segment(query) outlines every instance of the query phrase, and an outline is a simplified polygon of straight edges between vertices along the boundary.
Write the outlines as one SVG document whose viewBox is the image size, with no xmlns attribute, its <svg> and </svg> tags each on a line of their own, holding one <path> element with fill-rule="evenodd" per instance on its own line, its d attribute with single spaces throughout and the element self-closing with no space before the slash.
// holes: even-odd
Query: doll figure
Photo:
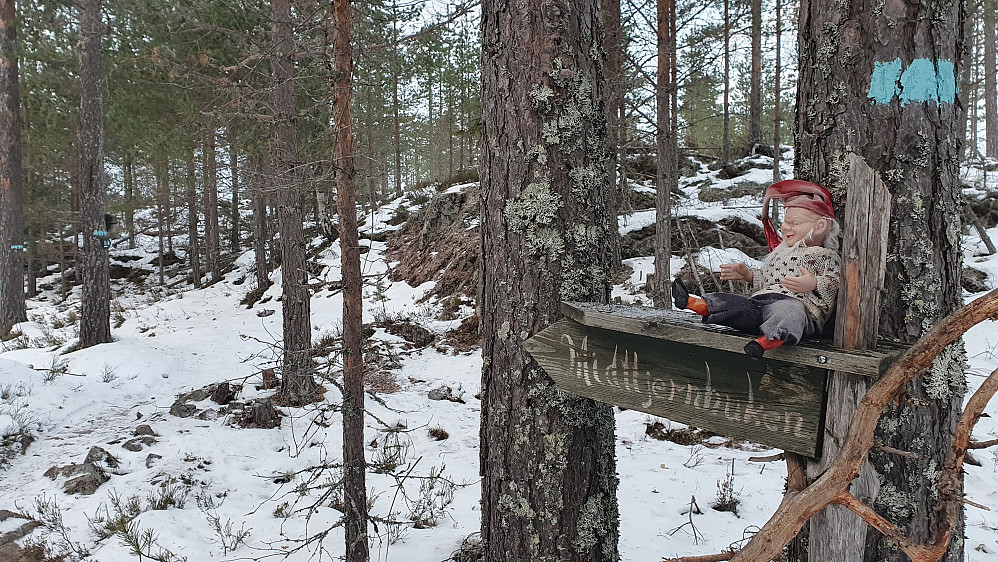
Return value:
<svg viewBox="0 0 998 562">
<path fill-rule="evenodd" d="M 754 359 L 760 359 L 764 352 L 784 344 L 796 344 L 801 338 L 820 333 L 834 309 L 839 284 L 838 225 L 835 219 L 829 192 L 821 186 L 799 180 L 786 180 L 773 184 L 767 191 L 764 200 L 764 225 L 771 251 L 763 260 L 760 269 L 751 269 L 743 263 L 721 264 L 721 280 L 741 280 L 751 283 L 754 291 L 750 297 L 727 293 L 709 293 L 700 297 L 691 296 L 680 278 L 673 280 L 672 291 L 677 308 L 692 310 L 702 316 L 704 322 L 728 326 L 744 332 L 762 335 L 744 345 L 745 353 Z M 769 201 L 774 198 L 782 199 L 785 207 L 784 218 L 779 228 L 782 240 L 768 218 Z"/>
</svg>

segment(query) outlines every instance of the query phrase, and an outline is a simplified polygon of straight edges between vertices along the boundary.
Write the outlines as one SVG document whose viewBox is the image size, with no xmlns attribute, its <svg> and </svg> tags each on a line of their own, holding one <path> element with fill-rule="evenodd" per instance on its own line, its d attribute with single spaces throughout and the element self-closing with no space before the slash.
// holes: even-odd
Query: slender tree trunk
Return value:
<svg viewBox="0 0 998 562">
<path fill-rule="evenodd" d="M 235 141 L 235 135 L 231 127 L 228 132 L 229 134 L 229 146 L 231 189 L 231 205 L 230 222 L 231 226 L 230 237 L 230 252 L 234 255 L 239 253 L 240 244 L 239 183 L 238 158 L 238 152 Z"/>
<path fill-rule="evenodd" d="M 253 238 L 256 269 L 255 274 L 258 289 L 270 286 L 268 258 L 266 250 L 267 240 L 267 208 L 265 192 L 263 182 L 264 165 L 262 156 L 254 155 L 251 160 L 250 166 L 252 171 L 253 223 Z"/>
<path fill-rule="evenodd" d="M 308 289 L 301 194 L 303 183 L 303 171 L 298 161 L 297 115 L 293 77 L 293 59 L 295 46 L 293 42 L 291 0 L 271 0 L 274 49 L 272 62 L 275 84 L 274 93 L 275 125 L 276 173 L 277 184 L 276 197 L 281 249 L 283 328 L 283 372 L 281 394 L 286 403 L 300 405 L 313 402 L 318 387 L 313 378 L 310 352 L 311 346 L 310 297 Z"/>
<path fill-rule="evenodd" d="M 605 0 L 602 4 L 604 26 L 604 42 L 607 53 L 606 76 L 606 86 L 607 98 L 605 104 L 607 119 L 608 139 L 612 158 L 617 156 L 621 140 L 621 124 L 619 111 L 623 101 L 623 58 L 621 34 L 621 23 L 620 0 Z M 619 160 L 608 167 L 610 181 L 608 198 L 609 208 L 613 230 L 611 237 L 612 266 L 616 272 L 621 266 L 621 254 L 618 217 L 622 206 L 623 192 L 616 183 Z"/>
<path fill-rule="evenodd" d="M 155 170 L 156 194 L 156 209 L 158 240 L 158 272 L 160 285 L 165 285 L 165 268 L 164 263 L 165 243 L 164 245 L 166 223 L 164 213 L 165 209 L 164 198 L 164 182 L 162 165 L 157 162 Z"/>
<path fill-rule="evenodd" d="M 30 230 L 30 234 L 27 243 L 27 276 L 26 297 L 33 298 L 38 295 L 37 277 L 39 270 L 44 266 L 39 254 L 39 242 L 44 231 L 42 227 L 38 226 Z"/>
<path fill-rule="evenodd" d="M 673 122 L 673 96 L 676 90 L 674 80 L 674 59 L 676 46 L 675 37 L 672 31 L 675 14 L 675 0 L 657 0 L 657 19 L 658 83 L 656 87 L 656 161 L 656 192 L 655 273 L 654 277 L 653 300 L 657 308 L 672 308 L 671 289 L 671 192 L 678 184 L 678 148 Z"/>
<path fill-rule="evenodd" d="M 130 156 L 126 158 L 123 166 L 124 186 L 125 190 L 126 206 L 124 221 L 128 240 L 128 245 L 129 249 L 135 249 L 135 239 L 134 216 L 136 205 L 133 170 L 133 161 Z"/>
<path fill-rule="evenodd" d="M 201 287 L 201 280 L 202 276 L 200 258 L 196 185 L 195 162 L 193 151 L 188 155 L 186 184 L 186 197 L 188 208 L 188 255 L 193 286 L 197 288 Z"/>
<path fill-rule="evenodd" d="M 974 36 L 976 16 L 980 0 L 966 0 L 967 15 L 964 26 L 965 46 L 962 53 L 959 88 L 964 97 L 967 109 L 961 114 L 959 127 L 963 134 L 964 159 L 974 156 L 976 152 L 971 141 L 972 136 L 968 132 L 968 122 L 970 110 L 974 102 L 973 67 Z"/>
<path fill-rule="evenodd" d="M 0 335 L 6 335 L 14 324 L 27 320 L 24 290 L 24 272 L 23 253 L 24 235 L 21 139 L 22 127 L 18 70 L 16 5 L 14 0 L 0 0 Z"/>
<path fill-rule="evenodd" d="M 168 254 L 174 254 L 173 241 L 173 222 L 174 214 L 172 204 L 172 188 L 170 180 L 170 162 L 167 156 L 162 164 L 163 168 L 163 197 L 166 229 L 165 233 L 166 239 L 166 249 Z"/>
<path fill-rule="evenodd" d="M 773 183 L 783 180 L 780 164 L 782 159 L 781 142 L 781 59 L 782 33 L 782 0 L 775 0 L 775 42 L 774 87 L 774 124 Z"/>
<path fill-rule="evenodd" d="M 110 288 L 108 253 L 102 242 L 107 237 L 105 219 L 105 191 L 104 180 L 102 103 L 100 85 L 102 76 L 101 63 L 101 37 L 104 25 L 101 16 L 101 0 L 78 0 L 80 24 L 79 64 L 80 86 L 80 124 L 79 129 L 81 216 L 83 231 L 83 248 L 78 262 L 82 283 L 80 334 L 80 346 L 84 348 L 112 341 L 110 330 Z"/>
<path fill-rule="evenodd" d="M 795 177 L 827 185 L 838 202 L 858 189 L 843 171 L 862 164 L 864 181 L 875 183 L 878 195 L 886 189 L 893 200 L 886 254 L 886 279 L 879 319 L 880 335 L 911 343 L 961 304 L 959 226 L 961 195 L 959 180 L 960 138 L 959 123 L 963 105 L 956 97 L 956 82 L 963 45 L 963 3 L 940 0 L 894 4 L 882 11 L 864 10 L 866 3 L 804 0 L 800 8 Z M 906 396 L 886 412 L 878 427 L 876 443 L 916 454 L 916 459 L 874 449 L 851 491 L 910 535 L 929 542 L 944 530 L 934 500 L 938 470 L 948 454 L 966 386 L 963 369 L 965 354 L 959 344 L 939 356 L 932 369 L 908 387 Z M 810 521 L 809 559 L 813 562 L 899 562 L 909 560 L 880 533 L 841 508 L 829 508 Z M 849 423 L 830 423 L 855 406 L 869 383 L 834 374 L 830 386 L 823 461 L 833 458 Z M 950 562 L 963 561 L 962 525 L 943 560 Z M 848 248 L 843 258 L 847 265 L 871 248 Z M 811 462 L 807 470 L 812 479 L 822 465 Z"/>
<path fill-rule="evenodd" d="M 731 161 L 730 146 L 730 104 L 729 100 L 730 90 L 730 23 L 729 10 L 730 0 L 724 0 L 723 9 L 724 57 L 724 77 L 723 100 L 723 160 L 726 164 Z"/>
<path fill-rule="evenodd" d="M 211 128 L 206 134 L 203 146 L 203 168 L 204 172 L 203 193 L 203 204 L 205 215 L 205 233 L 206 267 L 211 276 L 211 283 L 217 282 L 221 278 L 220 257 L 220 239 L 218 215 L 218 188 L 215 129 Z"/>
<path fill-rule="evenodd" d="M 486 560 L 590 562 L 617 561 L 618 532 L 613 415 L 609 405 L 558 392 L 553 383 L 524 350 L 520 343 L 559 318 L 559 300 L 608 302 L 611 279 L 611 220 L 608 207 L 610 157 L 604 115 L 603 36 L 599 3 L 591 0 L 528 0 L 516 7 L 500 0 L 484 0 L 481 11 L 483 128 L 481 225 L 482 245 L 480 305 L 483 345 L 480 469 L 482 473 L 482 535 Z"/>
<path fill-rule="evenodd" d="M 749 118 L 748 137 L 750 152 L 753 145 L 763 143 L 762 122 L 762 0 L 751 0 L 751 65 L 749 103 Z"/>
<path fill-rule="evenodd" d="M 392 75 L 393 95 L 392 99 L 393 115 L 393 130 L 395 177 L 395 198 L 402 197 L 402 165 L 400 123 L 399 88 L 401 65 L 399 50 L 398 33 L 398 23 L 397 2 L 393 0 L 392 7 L 392 28 L 393 48 L 391 61 L 392 67 Z M 432 128 L 432 109 L 430 127 Z M 430 104 L 432 108 L 432 98 Z"/>
<path fill-rule="evenodd" d="M 362 282 L 356 208 L 351 105 L 352 101 L 352 58 L 350 0 L 333 0 L 334 37 L 334 71 L 333 78 L 335 138 L 336 138 L 334 160 L 336 168 L 337 203 L 340 226 L 340 242 L 343 290 L 343 334 L 342 339 L 344 372 L 343 401 L 343 440 L 346 562 L 365 562 L 369 559 L 368 544 L 368 516 L 366 490 L 366 466 L 364 448 L 364 397 L 362 335 L 362 315 L 363 311 Z"/>
<path fill-rule="evenodd" d="M 993 158 L 998 158 L 998 81 L 996 77 L 996 56 L 998 52 L 996 32 L 996 12 L 998 12 L 998 0 L 982 0 L 984 40 L 984 90 L 985 112 L 986 146 L 986 156 Z"/>
</svg>

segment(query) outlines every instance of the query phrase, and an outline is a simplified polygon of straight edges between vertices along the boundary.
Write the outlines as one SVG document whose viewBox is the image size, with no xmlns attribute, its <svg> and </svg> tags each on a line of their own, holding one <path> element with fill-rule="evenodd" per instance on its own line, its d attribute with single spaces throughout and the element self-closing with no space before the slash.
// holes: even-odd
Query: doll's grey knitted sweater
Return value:
<svg viewBox="0 0 998 562">
<path fill-rule="evenodd" d="M 840 259 L 837 252 L 820 246 L 810 246 L 798 245 L 791 247 L 782 244 L 763 259 L 761 268 L 753 269 L 753 295 L 768 293 L 778 293 L 790 296 L 801 300 L 812 319 L 816 321 L 818 326 L 824 325 L 834 309 L 840 280 Z M 796 293 L 782 286 L 782 278 L 800 275 L 799 268 L 804 268 L 817 278 L 817 287 L 814 291 L 806 293 Z"/>
</svg>

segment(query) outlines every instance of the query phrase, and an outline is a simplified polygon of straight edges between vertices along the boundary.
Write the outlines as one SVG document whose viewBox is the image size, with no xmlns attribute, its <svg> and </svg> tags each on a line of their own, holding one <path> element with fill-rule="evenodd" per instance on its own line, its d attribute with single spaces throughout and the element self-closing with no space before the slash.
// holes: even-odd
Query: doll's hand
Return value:
<svg viewBox="0 0 998 562">
<path fill-rule="evenodd" d="M 807 293 L 813 291 L 818 287 L 817 278 L 810 272 L 803 268 L 799 268 L 801 276 L 791 277 L 786 277 L 781 281 L 785 288 L 797 293 Z"/>
<path fill-rule="evenodd" d="M 720 276 L 721 280 L 734 280 L 752 282 L 754 278 L 753 272 L 743 263 L 734 263 L 730 264 L 720 264 L 721 274 Z"/>
</svg>

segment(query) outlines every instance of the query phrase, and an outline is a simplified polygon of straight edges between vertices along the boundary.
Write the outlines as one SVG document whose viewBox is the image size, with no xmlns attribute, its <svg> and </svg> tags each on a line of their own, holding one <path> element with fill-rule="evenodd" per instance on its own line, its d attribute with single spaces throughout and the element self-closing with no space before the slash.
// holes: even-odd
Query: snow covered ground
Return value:
<svg viewBox="0 0 998 562">
<path fill-rule="evenodd" d="M 168 412 L 179 394 L 226 380 L 243 386 L 239 402 L 265 395 L 260 374 L 273 360 L 271 345 L 281 334 L 280 285 L 274 285 L 252 309 L 238 303 L 253 285 L 248 255 L 219 283 L 206 289 L 121 297 L 114 343 L 60 356 L 58 341 L 72 339 L 74 326 L 66 305 L 54 305 L 54 299 L 30 301 L 31 322 L 21 325 L 29 347 L 0 353 L 0 429 L 21 427 L 37 435 L 37 440 L 0 472 L 0 508 L 37 515 L 38 509 L 60 515 L 68 534 L 49 539 L 77 543 L 103 562 L 134 560 L 136 547 L 165 559 L 210 560 L 241 560 L 288 555 L 288 560 L 335 559 L 343 550 L 336 491 L 327 485 L 335 479 L 335 465 L 340 457 L 341 438 L 338 414 L 329 407 L 340 399 L 333 381 L 325 382 L 327 404 L 285 411 L 281 429 L 240 429 L 227 414 L 180 418 Z M 438 562 L 448 558 L 479 525 L 478 431 L 481 358 L 479 352 L 459 353 L 440 345 L 415 350 L 380 328 L 374 337 L 402 366 L 390 371 L 400 390 L 377 393 L 383 404 L 368 398 L 367 449 L 371 461 L 397 466 L 396 475 L 369 473 L 368 483 L 374 516 L 407 524 L 379 523 L 373 533 L 372 560 Z M 717 552 L 760 527 L 779 504 L 786 472 L 783 463 L 750 463 L 748 457 L 778 452 L 714 437 L 705 445 L 686 446 L 647 437 L 645 425 L 657 420 L 637 411 L 617 413 L 617 447 L 622 560 L 634 561 Z M 974 453 L 982 466 L 966 466 L 967 497 L 993 511 L 967 507 L 967 561 L 998 560 L 998 455 L 985 449 Z M 419 301 L 430 285 L 414 288 L 385 280 L 366 289 L 365 322 L 391 315 L 408 314 L 438 334 L 458 326 L 459 320 L 437 321 L 435 308 Z M 53 480 L 43 475 L 50 467 L 81 463 L 93 446 L 103 447 L 120 461 L 94 495 L 65 495 L 63 476 Z M 972 390 L 998 365 L 998 338 L 992 324 L 975 327 L 966 337 Z M 312 297 L 314 339 L 339 330 L 341 297 L 325 287 Z M 733 213 L 758 223 L 757 199 L 725 204 L 700 204 L 693 189 L 685 211 L 713 218 Z M 130 531 L 139 544 L 127 545 L 120 534 L 99 541 L 90 526 L 119 512 L 129 514 L 128 498 L 138 498 Z M 635 272 L 613 295 L 631 301 L 651 269 L 650 257 L 628 260 Z M 998 279 L 998 256 L 977 257 L 977 239 L 966 237 L 967 263 L 988 273 L 990 286 Z M 712 510 L 719 484 L 730 477 L 739 501 L 738 514 Z M 387 272 L 383 243 L 361 240 L 372 247 L 364 257 L 365 276 Z M 994 403 L 974 433 L 977 440 L 998 438 L 998 405 Z M 336 245 L 322 254 L 324 280 L 340 278 Z M 123 448 L 141 423 L 152 427 L 155 443 Z M 744 256 L 734 251 L 701 256 L 712 267 Z M 391 216 L 392 206 L 366 218 L 370 229 Z M 430 400 L 428 392 L 447 386 L 454 400 Z M 649 218 L 639 211 L 624 228 L 632 231 Z M 746 179 L 765 182 L 770 171 L 755 170 Z M 0 534 L 24 522 L 10 518 L 0 524 Z M 302 546 L 301 538 L 325 534 L 325 540 Z M 701 509 L 688 526 L 691 497 Z M 208 400 L 196 404 L 201 409 L 220 408 Z M 442 429 L 449 436 L 441 441 L 430 435 Z"/>
</svg>

